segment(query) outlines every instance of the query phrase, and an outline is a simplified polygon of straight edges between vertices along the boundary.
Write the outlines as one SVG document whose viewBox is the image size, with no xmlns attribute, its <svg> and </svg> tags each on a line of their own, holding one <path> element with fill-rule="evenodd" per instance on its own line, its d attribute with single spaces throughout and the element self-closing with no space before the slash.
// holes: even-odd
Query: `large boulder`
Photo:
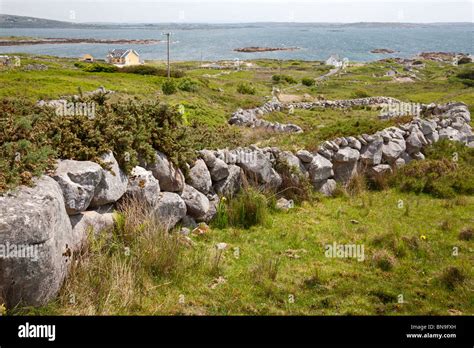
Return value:
<svg viewBox="0 0 474 348">
<path fill-rule="evenodd" d="M 454 141 L 461 141 L 462 137 L 461 133 L 457 130 L 451 127 L 445 127 L 447 128 L 440 129 L 438 133 L 439 133 L 439 139 L 441 140 L 446 139 Z"/>
<path fill-rule="evenodd" d="M 310 179 L 313 184 L 327 179 L 334 175 L 333 169 L 333 165 L 328 159 L 318 154 L 314 156 L 312 161 L 309 166 L 308 170 Z"/>
<path fill-rule="evenodd" d="M 250 180 L 262 185 L 270 189 L 277 189 L 281 185 L 282 181 L 280 175 L 273 169 L 272 164 L 270 160 L 262 151 L 255 151 L 255 154 L 252 159 L 253 160 L 240 162 L 239 165 L 244 171 L 246 175 Z"/>
<path fill-rule="evenodd" d="M 125 196 L 136 199 L 149 205 L 154 205 L 160 192 L 160 185 L 158 180 L 154 177 L 152 172 L 147 170 L 144 168 L 137 166 L 132 169 L 132 170 L 129 176 L 127 190 Z"/>
<path fill-rule="evenodd" d="M 428 144 L 428 142 L 423 134 L 417 127 L 413 127 L 410 134 L 409 135 L 406 139 L 406 152 L 409 154 L 420 152 L 423 146 Z"/>
<path fill-rule="evenodd" d="M 94 196 L 96 188 L 102 179 L 103 171 L 99 164 L 89 161 L 62 160 L 58 160 L 56 169 L 52 177 L 53 179 L 57 181 L 62 191 L 65 203 L 67 213 L 70 215 L 78 214 L 88 208 Z"/>
<path fill-rule="evenodd" d="M 7 307 L 11 308 L 20 303 L 35 306 L 44 304 L 56 296 L 67 273 L 71 254 L 72 236 L 72 230 L 68 215 L 66 211 L 62 191 L 58 183 L 50 177 L 44 176 L 35 182 L 35 187 L 26 187 L 22 186 L 0 197 L 0 256 L 0 302 L 5 302 Z M 15 254 L 14 249 L 24 252 Z"/>
<path fill-rule="evenodd" d="M 210 207 L 208 198 L 203 194 L 191 186 L 186 184 L 181 196 L 184 201 L 186 205 L 187 210 L 187 214 L 194 218 L 198 218 L 206 214 Z"/>
<path fill-rule="evenodd" d="M 94 208 L 99 206 L 117 202 L 125 193 L 127 189 L 128 181 L 127 175 L 120 169 L 118 163 L 112 153 L 111 151 L 102 156 L 102 161 L 109 167 L 106 169 L 102 169 L 102 176 L 100 181 L 96 188 L 94 196 L 91 202 L 90 207 Z"/>
<path fill-rule="evenodd" d="M 337 182 L 333 179 L 326 179 L 328 180 L 324 180 L 317 182 L 313 182 L 313 187 L 325 196 L 332 196 L 337 187 Z"/>
<path fill-rule="evenodd" d="M 213 167 L 210 167 L 210 171 L 211 177 L 213 181 L 219 181 L 225 179 L 229 174 L 229 168 L 227 163 L 221 159 L 220 158 L 216 158 L 213 163 Z"/>
<path fill-rule="evenodd" d="M 154 215 L 157 220 L 164 228 L 169 229 L 173 228 L 182 218 L 186 216 L 187 211 L 185 202 L 178 194 L 169 192 L 161 192 L 159 195 L 157 200 L 153 209 Z"/>
<path fill-rule="evenodd" d="M 187 183 L 199 191 L 205 194 L 209 193 L 212 187 L 212 182 L 211 175 L 203 159 L 198 159 L 189 171 L 188 177 L 187 179 Z"/>
<path fill-rule="evenodd" d="M 208 223 L 216 216 L 220 200 L 219 196 L 217 194 L 209 198 L 209 204 L 210 206 L 208 212 L 204 215 L 196 219 L 196 220 L 200 222 L 204 222 Z"/>
<path fill-rule="evenodd" d="M 165 155 L 157 150 L 154 163 L 147 164 L 146 169 L 151 171 L 154 177 L 159 181 L 160 187 L 162 191 L 175 192 L 181 192 L 184 188 L 185 183 L 185 179 L 180 169 L 167 159 L 166 155 Z"/>
<path fill-rule="evenodd" d="M 312 162 L 314 156 L 308 151 L 304 150 L 300 150 L 296 152 L 296 155 L 302 162 L 307 163 L 311 163 L 311 160 Z"/>
<path fill-rule="evenodd" d="M 388 142 L 388 143 L 382 145 L 382 155 L 384 160 L 389 163 L 394 163 L 406 149 L 405 141 L 400 139 L 393 139 L 389 141 Z"/>
<path fill-rule="evenodd" d="M 89 233 L 96 235 L 105 230 L 111 229 L 114 225 L 114 221 L 113 205 L 105 205 L 93 210 L 84 211 L 79 214 L 70 217 L 72 228 L 72 232 L 73 240 L 72 245 L 74 250 L 79 250 L 86 243 Z"/>
<path fill-rule="evenodd" d="M 214 184 L 214 189 L 216 193 L 222 195 L 231 197 L 240 190 L 242 186 L 242 182 L 243 172 L 239 166 L 235 165 L 229 165 L 229 173 L 228 177 L 222 180 L 218 181 Z"/>
<path fill-rule="evenodd" d="M 379 137 L 367 143 L 367 145 L 362 146 L 361 150 L 360 155 L 361 162 L 368 166 L 372 166 L 380 164 L 382 160 L 383 152 L 383 141 L 381 137 Z"/>
<path fill-rule="evenodd" d="M 337 182 L 347 183 L 351 178 L 357 174 L 357 162 L 360 157 L 360 153 L 356 150 L 352 148 L 347 147 L 339 150 L 334 157 L 334 177 Z"/>
</svg>

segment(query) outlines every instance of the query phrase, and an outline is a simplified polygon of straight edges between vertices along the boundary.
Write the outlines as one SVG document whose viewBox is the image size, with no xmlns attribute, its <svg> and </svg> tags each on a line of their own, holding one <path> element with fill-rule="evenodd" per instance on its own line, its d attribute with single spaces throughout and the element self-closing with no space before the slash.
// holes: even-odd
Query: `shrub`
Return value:
<svg viewBox="0 0 474 348">
<path fill-rule="evenodd" d="M 194 79 L 185 78 L 178 84 L 178 88 L 181 90 L 188 92 L 196 92 L 198 89 L 198 85 L 197 81 L 193 80 Z"/>
<path fill-rule="evenodd" d="M 459 81 L 463 83 L 467 86 L 472 87 L 474 86 L 474 67 L 471 66 L 471 67 L 465 69 L 458 73 L 456 76 Z"/>
<path fill-rule="evenodd" d="M 474 150 L 467 147 L 460 143 L 451 142 L 444 140 L 433 145 L 425 150 L 427 159 L 423 161 L 413 161 L 404 167 L 398 170 L 397 174 L 391 178 L 390 184 L 397 187 L 403 191 L 419 193 L 427 193 L 439 198 L 453 198 L 457 194 L 467 194 L 469 195 L 474 193 L 474 174 L 473 170 L 474 162 Z M 457 154 L 457 161 L 453 160 L 453 153 Z"/>
<path fill-rule="evenodd" d="M 274 75 L 272 76 L 272 80 L 277 83 L 284 82 L 291 84 L 295 84 L 298 83 L 296 79 L 288 75 L 284 75 L 280 74 L 278 75 Z"/>
<path fill-rule="evenodd" d="M 306 86 L 310 87 L 315 85 L 315 80 L 312 78 L 303 78 L 302 80 L 302 84 Z"/>
<path fill-rule="evenodd" d="M 173 80 L 169 79 L 164 82 L 162 86 L 162 90 L 165 95 L 170 95 L 176 93 L 177 89 L 175 82 Z"/>
<path fill-rule="evenodd" d="M 82 68 L 83 71 L 88 72 L 103 72 L 110 73 L 117 72 L 119 69 L 115 66 L 110 64 L 100 63 L 93 63 L 89 64 L 85 64 Z"/>
<path fill-rule="evenodd" d="M 152 66 L 146 65 L 136 65 L 134 66 L 130 66 L 121 68 L 121 72 L 137 74 L 144 75 L 160 75 L 160 69 L 157 68 Z"/>
<path fill-rule="evenodd" d="M 472 62 L 472 59 L 469 57 L 462 57 L 462 58 L 458 60 L 458 65 L 467 64 Z"/>
<path fill-rule="evenodd" d="M 241 94 L 250 95 L 254 95 L 256 92 L 256 90 L 254 86 L 248 83 L 240 83 L 237 87 L 237 92 Z"/>
<path fill-rule="evenodd" d="M 459 234 L 458 238 L 461 240 L 469 241 L 473 238 L 474 234 L 474 229 L 472 228 L 464 228 Z"/>
<path fill-rule="evenodd" d="M 370 97 L 370 96 L 369 92 L 363 89 L 357 89 L 352 93 L 352 97 L 356 99 L 359 98 L 365 98 Z"/>
<path fill-rule="evenodd" d="M 35 106 L 33 102 L 3 100 L 0 104 L 0 180 L 0 191 L 22 184 L 30 184 L 32 177 L 40 175 L 53 165 L 55 158 L 100 161 L 100 156 L 107 151 L 112 151 L 120 165 L 127 172 L 138 164 L 138 154 L 146 161 L 152 161 L 154 157 L 154 149 L 159 150 L 167 155 L 172 162 L 183 167 L 186 162 L 191 160 L 195 155 L 189 143 L 189 132 L 183 125 L 182 116 L 173 108 L 157 102 L 141 103 L 133 100 L 111 104 L 97 105 L 93 119 L 83 115 L 57 116 L 53 108 L 42 108 Z"/>
</svg>

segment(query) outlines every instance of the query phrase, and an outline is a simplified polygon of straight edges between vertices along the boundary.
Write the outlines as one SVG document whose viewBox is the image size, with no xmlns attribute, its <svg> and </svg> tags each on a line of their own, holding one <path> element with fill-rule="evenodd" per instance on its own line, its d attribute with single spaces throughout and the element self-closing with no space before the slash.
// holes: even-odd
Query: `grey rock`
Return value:
<svg viewBox="0 0 474 348">
<path fill-rule="evenodd" d="M 145 169 L 152 171 L 154 177 L 159 181 L 160 187 L 162 191 L 175 192 L 181 192 L 184 188 L 185 183 L 185 179 L 180 169 L 176 167 L 173 163 L 171 163 L 163 153 L 157 151 L 155 157 L 154 163 L 148 164 Z"/>
<path fill-rule="evenodd" d="M 294 208 L 294 204 L 293 200 L 288 200 L 282 197 L 276 203 L 275 207 L 279 210 L 287 211 L 290 209 Z"/>
<path fill-rule="evenodd" d="M 338 151 L 334 156 L 334 161 L 339 162 L 345 162 L 343 163 L 350 162 L 355 162 L 359 159 L 360 155 L 359 151 L 356 150 L 351 148 L 343 148 Z"/>
<path fill-rule="evenodd" d="M 329 179 L 317 182 L 313 182 L 313 187 L 314 185 L 315 189 L 322 193 L 325 196 L 332 196 L 337 187 L 337 182 L 333 179 Z"/>
<path fill-rule="evenodd" d="M 282 184 L 282 180 L 279 174 L 273 169 L 271 161 L 267 158 L 263 152 L 256 151 L 254 160 L 245 162 L 239 163 L 239 166 L 244 170 L 245 174 L 250 180 L 262 185 L 270 189 L 276 189 Z"/>
<path fill-rule="evenodd" d="M 243 172 L 241 168 L 235 165 L 229 165 L 229 175 L 225 179 L 218 181 L 214 184 L 214 188 L 215 192 L 221 195 L 232 197 L 236 193 L 241 189 L 242 185 Z"/>
<path fill-rule="evenodd" d="M 209 193 L 212 187 L 212 182 L 211 175 L 206 165 L 204 160 L 198 159 L 190 170 L 188 176 L 187 183 L 199 191 L 205 194 Z"/>
<path fill-rule="evenodd" d="M 144 202 L 149 205 L 154 205 L 161 190 L 160 189 L 159 181 L 154 177 L 152 172 L 148 171 L 144 168 L 137 166 L 132 169 L 129 177 L 127 190 L 125 196 L 136 199 L 141 202 Z"/>
<path fill-rule="evenodd" d="M 361 152 L 360 158 L 363 163 L 370 166 L 377 165 L 381 163 L 383 153 L 382 151 L 383 141 L 380 137 L 370 142 L 367 143 L 369 144 L 362 147 Z"/>
<path fill-rule="evenodd" d="M 103 231 L 113 228 L 114 224 L 114 216 L 112 204 L 107 206 L 102 206 L 94 210 L 84 211 L 77 215 L 71 216 L 70 217 L 73 239 L 73 250 L 79 250 L 86 244 L 89 233 L 96 235 Z"/>
<path fill-rule="evenodd" d="M 181 197 L 184 201 L 186 205 L 187 210 L 187 214 L 194 218 L 198 218 L 206 214 L 210 208 L 208 199 L 205 195 L 198 191 L 190 185 L 186 185 L 182 193 Z"/>
<path fill-rule="evenodd" d="M 127 189 L 128 181 L 127 175 L 121 170 L 115 158 L 111 152 L 103 155 L 102 158 L 105 164 L 109 166 L 109 169 L 102 169 L 102 177 L 96 188 L 94 196 L 91 202 L 90 207 L 94 208 L 103 205 L 116 202 L 124 195 Z"/>
<path fill-rule="evenodd" d="M 62 190 L 55 180 L 45 175 L 36 180 L 34 188 L 22 186 L 0 197 L 0 244 L 5 257 L 0 260 L 0 293 L 8 308 L 12 308 L 18 304 L 35 306 L 44 304 L 56 296 L 66 276 L 70 262 L 71 247 L 73 243 L 72 228 L 65 207 Z M 12 247 L 28 252 L 29 257 L 15 257 L 12 253 Z"/>
<path fill-rule="evenodd" d="M 388 142 L 388 144 L 383 144 L 382 149 L 382 155 L 384 160 L 389 163 L 394 163 L 399 156 L 406 150 L 405 142 L 406 141 L 397 139 L 393 139 L 393 140 Z"/>
<path fill-rule="evenodd" d="M 161 192 L 158 197 L 157 201 L 154 206 L 153 211 L 154 215 L 157 220 L 164 228 L 169 229 L 173 228 L 182 218 L 186 216 L 187 211 L 185 202 L 178 194 L 169 192 Z"/>
<path fill-rule="evenodd" d="M 308 151 L 304 150 L 300 150 L 296 152 L 296 155 L 301 161 L 305 163 L 310 163 L 313 159 L 313 155 Z"/>
<path fill-rule="evenodd" d="M 227 164 L 222 160 L 218 158 L 215 159 L 214 165 L 210 170 L 211 177 L 213 181 L 219 181 L 225 179 L 229 174 L 229 168 Z"/>
<path fill-rule="evenodd" d="M 103 172 L 101 166 L 96 163 L 88 161 L 62 160 L 57 161 L 57 167 L 52 177 L 53 179 L 57 181 L 62 191 L 67 211 L 69 215 L 77 214 L 87 209 L 89 206 L 94 196 L 96 188 L 102 179 Z"/>
<path fill-rule="evenodd" d="M 311 182 L 316 183 L 327 179 L 334 175 L 333 168 L 333 164 L 329 160 L 318 154 L 313 158 L 313 160 L 309 166 L 308 170 Z"/>
</svg>

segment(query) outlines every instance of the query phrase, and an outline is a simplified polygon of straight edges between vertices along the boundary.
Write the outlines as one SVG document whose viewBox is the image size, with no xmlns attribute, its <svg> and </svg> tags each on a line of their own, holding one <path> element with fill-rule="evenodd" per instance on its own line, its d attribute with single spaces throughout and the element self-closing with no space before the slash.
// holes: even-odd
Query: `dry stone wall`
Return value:
<svg viewBox="0 0 474 348">
<path fill-rule="evenodd" d="M 0 248 L 12 245 L 36 248 L 36 261 L 27 257 L 0 257 L 0 297 L 9 307 L 21 303 L 28 305 L 41 305 L 56 295 L 67 274 L 71 255 L 85 243 L 87 234 L 91 229 L 97 233 L 112 226 L 114 204 L 127 197 L 134 197 L 150 207 L 157 220 L 168 230 L 181 221 L 187 225 L 193 225 L 197 222 L 208 222 L 215 216 L 221 195 L 232 196 L 240 190 L 244 178 L 257 185 L 276 190 L 282 185 L 282 175 L 278 171 L 281 163 L 293 168 L 295 182 L 304 176 L 308 178 L 316 190 L 328 196 L 332 194 L 338 182 L 345 184 L 356 174 L 381 175 L 414 160 L 423 160 L 422 148 L 442 139 L 447 139 L 464 142 L 467 146 L 474 147 L 474 138 L 470 124 L 471 118 L 467 106 L 462 103 L 451 103 L 443 105 L 424 106 L 422 115 L 403 125 L 388 128 L 371 135 L 365 134 L 355 137 L 340 137 L 323 143 L 316 152 L 310 152 L 303 149 L 294 153 L 273 147 L 260 148 L 254 145 L 245 148 L 200 151 L 196 162 L 191 166 L 187 177 L 161 153 L 157 151 L 155 162 L 134 168 L 128 177 L 119 167 L 112 153 L 104 154 L 103 159 L 113 171 L 105 170 L 96 163 L 85 161 L 59 160 L 54 174 L 38 178 L 34 187 L 20 187 L 0 197 Z M 388 102 L 393 98 L 360 99 L 338 103 L 339 107 Z M 254 113 L 269 112 L 281 106 L 268 103 Z M 299 104 L 303 109 L 315 104 Z"/>
</svg>

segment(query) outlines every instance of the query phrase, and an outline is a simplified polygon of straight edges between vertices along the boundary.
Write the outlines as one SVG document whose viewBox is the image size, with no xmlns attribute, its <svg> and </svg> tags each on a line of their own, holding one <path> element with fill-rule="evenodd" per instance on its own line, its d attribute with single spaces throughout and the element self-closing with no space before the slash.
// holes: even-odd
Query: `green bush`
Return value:
<svg viewBox="0 0 474 348">
<path fill-rule="evenodd" d="M 134 100 L 112 104 L 96 105 L 94 118 L 83 115 L 58 116 L 53 108 L 39 108 L 29 101 L 19 101 L 3 100 L 0 105 L 0 192 L 21 184 L 30 184 L 32 177 L 40 175 L 53 165 L 55 158 L 81 160 L 91 160 L 100 163 L 100 156 L 107 151 L 112 151 L 120 165 L 127 172 L 138 164 L 138 157 L 149 162 L 154 159 L 154 149 L 158 150 L 166 154 L 172 162 L 182 167 L 195 156 L 189 141 L 189 130 L 183 126 L 182 116 L 173 108 L 157 102 L 140 103 Z"/>
<path fill-rule="evenodd" d="M 137 65 L 133 66 L 130 66 L 121 68 L 121 72 L 137 74 L 142 75 L 156 75 L 160 76 L 160 69 L 157 68 L 152 66 L 146 65 Z"/>
<path fill-rule="evenodd" d="M 243 94 L 249 95 L 253 95 L 257 92 L 256 91 L 255 87 L 248 83 L 240 83 L 237 87 L 237 89 L 238 93 Z"/>
<path fill-rule="evenodd" d="M 310 87 L 315 85 L 315 80 L 312 78 L 303 78 L 302 80 L 302 84 L 306 86 Z"/>
<path fill-rule="evenodd" d="M 103 72 L 110 73 L 117 72 L 119 69 L 115 66 L 110 64 L 98 63 L 93 63 L 89 64 L 85 64 L 82 66 L 82 70 L 86 72 Z"/>
<path fill-rule="evenodd" d="M 196 92 L 198 89 L 198 85 L 197 81 L 193 80 L 194 79 L 185 78 L 178 84 L 178 88 L 181 90 L 188 92 Z"/>
<path fill-rule="evenodd" d="M 356 98 L 354 99 L 361 98 L 366 98 L 371 96 L 368 91 L 367 91 L 363 89 L 356 89 L 352 94 L 352 98 Z"/>
<path fill-rule="evenodd" d="M 288 75 L 284 75 L 280 74 L 281 75 L 274 75 L 272 76 L 272 80 L 277 83 L 284 82 L 291 84 L 296 84 L 298 83 L 296 79 Z"/>
<path fill-rule="evenodd" d="M 465 69 L 458 73 L 456 76 L 459 81 L 463 83 L 467 86 L 472 87 L 474 86 L 474 67 L 471 66 L 471 67 Z"/>
<path fill-rule="evenodd" d="M 165 95 L 171 95 L 177 92 L 177 88 L 175 83 L 173 80 L 169 79 L 164 82 L 162 86 L 162 90 Z"/>
</svg>

